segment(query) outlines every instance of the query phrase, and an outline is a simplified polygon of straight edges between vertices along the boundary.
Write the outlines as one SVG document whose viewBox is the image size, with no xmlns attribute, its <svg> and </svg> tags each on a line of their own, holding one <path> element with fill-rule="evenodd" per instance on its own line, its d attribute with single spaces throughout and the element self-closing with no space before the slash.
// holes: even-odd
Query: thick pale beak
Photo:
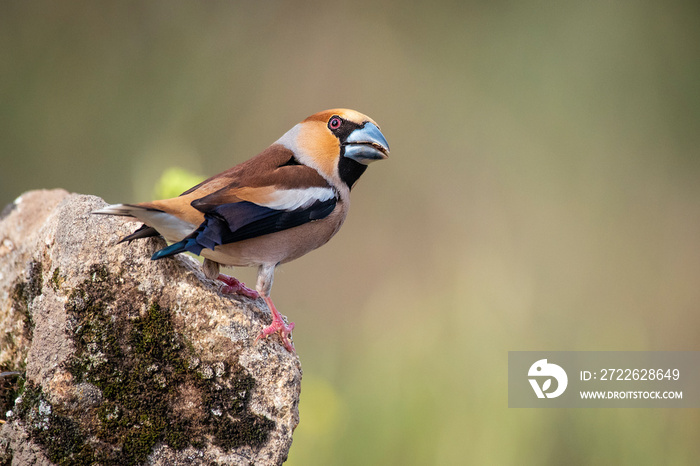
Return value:
<svg viewBox="0 0 700 466">
<path fill-rule="evenodd" d="M 370 122 L 366 122 L 362 127 L 355 130 L 349 134 L 344 143 L 344 156 L 366 165 L 377 160 L 387 159 L 389 152 L 389 146 L 384 136 L 376 125 Z"/>
</svg>

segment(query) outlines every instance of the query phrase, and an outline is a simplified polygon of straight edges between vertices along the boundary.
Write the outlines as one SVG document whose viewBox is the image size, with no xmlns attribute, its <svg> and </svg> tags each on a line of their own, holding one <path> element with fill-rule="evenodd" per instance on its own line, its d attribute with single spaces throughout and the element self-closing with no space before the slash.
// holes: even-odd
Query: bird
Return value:
<svg viewBox="0 0 700 466">
<path fill-rule="evenodd" d="M 121 239 L 119 243 L 155 236 L 163 236 L 170 245 L 154 253 L 150 259 L 158 260 L 189 252 L 203 257 L 202 270 L 207 278 L 223 282 L 222 291 L 255 299 L 262 298 L 272 315 L 272 323 L 261 330 L 254 343 L 276 333 L 288 352 L 296 352 L 290 337 L 295 323 L 287 324 L 270 297 L 276 266 L 296 259 L 325 244 L 339 231 L 347 215 L 350 204 L 350 192 L 371 162 L 386 159 L 390 151 L 388 143 L 376 122 L 364 114 L 350 109 L 337 108 L 315 113 L 294 126 L 275 142 L 257 155 L 192 187 L 177 197 L 134 204 L 119 204 L 109 205 L 92 213 L 126 217 L 144 224 L 135 232 Z M 222 267 L 258 267 L 255 291 L 233 277 L 219 272 Z"/>
</svg>

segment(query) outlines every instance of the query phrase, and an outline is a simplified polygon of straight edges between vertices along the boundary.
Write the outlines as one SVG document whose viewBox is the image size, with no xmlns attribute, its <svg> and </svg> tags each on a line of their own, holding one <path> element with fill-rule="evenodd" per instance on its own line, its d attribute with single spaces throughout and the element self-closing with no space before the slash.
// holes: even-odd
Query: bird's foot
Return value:
<svg viewBox="0 0 700 466">
<path fill-rule="evenodd" d="M 237 294 L 245 296 L 254 299 L 260 298 L 258 292 L 254 290 L 249 288 L 244 284 L 235 278 L 224 274 L 218 274 L 217 280 L 223 282 L 222 292 L 228 294 Z"/>
<path fill-rule="evenodd" d="M 293 322 L 286 324 L 281 315 L 277 310 L 269 297 L 263 297 L 271 312 L 273 317 L 272 323 L 267 328 L 266 326 L 256 338 L 255 343 L 262 338 L 266 338 L 271 334 L 278 333 L 283 344 L 288 351 L 294 353 L 295 351 L 294 346 L 290 339 L 291 333 L 295 325 Z"/>
</svg>

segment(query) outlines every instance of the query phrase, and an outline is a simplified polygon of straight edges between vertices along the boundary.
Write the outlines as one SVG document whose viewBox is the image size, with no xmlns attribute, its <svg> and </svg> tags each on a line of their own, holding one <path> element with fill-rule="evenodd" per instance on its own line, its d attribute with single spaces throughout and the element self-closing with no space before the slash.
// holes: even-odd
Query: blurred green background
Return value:
<svg viewBox="0 0 700 466">
<path fill-rule="evenodd" d="M 330 107 L 350 107 L 372 116 L 381 126 L 393 150 L 389 160 L 372 165 L 353 191 L 353 206 L 344 228 L 326 247 L 278 270 L 273 295 L 280 310 L 296 323 L 295 342 L 304 370 L 299 424 L 289 458 L 289 465 L 562 464 L 697 464 L 700 457 L 700 409 L 517 410 L 507 408 L 507 351 L 512 350 L 700 350 L 700 6 L 697 2 L 389 1 L 320 2 L 162 2 L 1 2 L 0 7 L 0 205 L 29 189 L 58 187 L 99 196 L 112 203 L 150 200 L 165 170 L 178 166 L 193 175 L 210 176 L 253 156 L 306 116 Z M 238 270 L 236 275 L 254 284 L 254 270 Z"/>
</svg>

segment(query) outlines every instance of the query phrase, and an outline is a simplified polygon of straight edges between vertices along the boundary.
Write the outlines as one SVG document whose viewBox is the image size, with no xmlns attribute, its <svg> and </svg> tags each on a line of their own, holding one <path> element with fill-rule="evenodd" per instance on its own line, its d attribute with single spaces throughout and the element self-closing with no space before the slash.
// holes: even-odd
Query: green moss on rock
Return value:
<svg viewBox="0 0 700 466">
<path fill-rule="evenodd" d="M 29 341 L 33 337 L 34 324 L 30 309 L 31 302 L 38 296 L 42 294 L 43 288 L 43 284 L 42 263 L 38 261 L 33 261 L 29 264 L 28 271 L 28 280 L 18 280 L 12 287 L 11 296 L 11 301 L 15 311 L 20 313 L 24 319 L 24 332 Z"/>
<path fill-rule="evenodd" d="M 30 426 L 30 436 L 45 449 L 51 460 L 58 464 L 80 464 L 129 465 L 141 464 L 160 442 L 176 450 L 192 446 L 199 448 L 211 441 L 225 451 L 244 445 L 258 448 L 266 442 L 275 422 L 251 412 L 248 406 L 255 380 L 232 357 L 224 361 L 201 361 L 197 368 L 216 366 L 215 374 L 207 379 L 187 362 L 199 358 L 184 337 L 175 330 L 171 310 L 137 291 L 134 283 L 121 285 L 102 264 L 90 268 L 87 279 L 69 293 L 66 308 L 68 323 L 76 350 L 66 366 L 76 384 L 90 384 L 101 391 L 101 403 L 80 408 L 50 405 L 39 388 L 28 384 L 16 409 L 16 415 Z M 129 287 L 129 299 L 117 291 L 117 286 Z"/>
<path fill-rule="evenodd" d="M 53 271 L 52 276 L 50 281 L 52 289 L 55 291 L 59 291 L 59 290 L 65 279 L 61 276 L 60 271 L 60 270 L 57 266 Z"/>
<path fill-rule="evenodd" d="M 95 456 L 92 446 L 85 442 L 83 433 L 77 422 L 70 417 L 62 413 L 49 403 L 41 388 L 31 382 L 27 382 L 21 395 L 15 404 L 14 415 L 22 419 L 31 437 L 38 443 L 45 447 L 47 457 L 53 462 L 59 465 L 78 464 L 94 464 Z"/>
<path fill-rule="evenodd" d="M 15 400 L 20 392 L 23 390 L 24 380 L 24 375 L 20 372 L 15 371 L 6 365 L 0 365 L 0 419 L 5 420 L 6 413 L 14 408 Z"/>
</svg>

